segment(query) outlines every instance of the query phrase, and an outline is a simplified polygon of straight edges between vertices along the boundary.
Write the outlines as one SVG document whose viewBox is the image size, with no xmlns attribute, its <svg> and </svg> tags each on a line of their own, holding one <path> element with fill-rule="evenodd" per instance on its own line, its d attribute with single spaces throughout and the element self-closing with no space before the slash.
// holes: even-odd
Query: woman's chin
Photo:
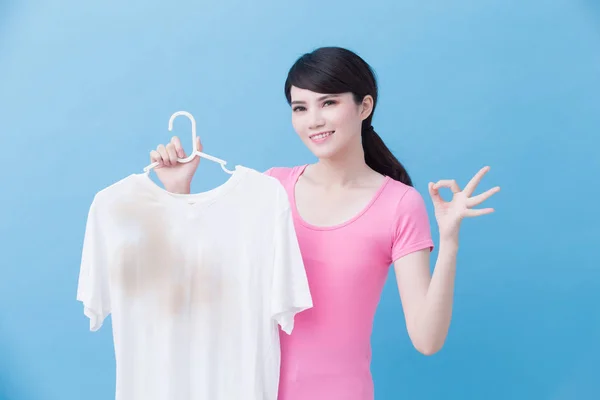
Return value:
<svg viewBox="0 0 600 400">
<path fill-rule="evenodd" d="M 325 148 L 321 147 L 317 148 L 311 147 L 310 149 L 313 154 L 316 158 L 323 159 L 329 159 L 334 158 L 337 153 L 338 153 L 338 149 L 334 147 L 329 148 Z"/>
</svg>

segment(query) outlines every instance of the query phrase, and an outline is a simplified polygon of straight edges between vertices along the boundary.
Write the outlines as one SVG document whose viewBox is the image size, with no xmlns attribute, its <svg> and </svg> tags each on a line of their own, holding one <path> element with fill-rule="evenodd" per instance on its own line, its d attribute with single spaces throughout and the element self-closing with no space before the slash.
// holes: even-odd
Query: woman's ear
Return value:
<svg viewBox="0 0 600 400">
<path fill-rule="evenodd" d="M 373 110 L 373 103 L 374 105 L 373 97 L 370 95 L 366 95 L 363 99 L 360 108 L 360 112 L 361 118 L 363 121 L 368 118 L 371 114 Z"/>
</svg>

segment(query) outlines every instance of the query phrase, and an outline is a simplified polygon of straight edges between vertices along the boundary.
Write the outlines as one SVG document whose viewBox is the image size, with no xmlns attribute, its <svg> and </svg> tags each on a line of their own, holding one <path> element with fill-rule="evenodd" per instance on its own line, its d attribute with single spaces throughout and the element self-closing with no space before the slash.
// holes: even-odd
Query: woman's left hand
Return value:
<svg viewBox="0 0 600 400">
<path fill-rule="evenodd" d="M 479 205 L 501 189 L 499 187 L 495 187 L 473 197 L 474 191 L 484 175 L 489 171 L 490 167 L 483 167 L 470 181 L 462 191 L 455 180 L 441 180 L 435 183 L 429 183 L 429 192 L 433 202 L 435 215 L 438 225 L 441 238 L 457 238 L 462 219 L 466 217 L 474 217 L 489 214 L 494 212 L 494 208 L 472 209 L 472 207 Z M 439 189 L 445 187 L 451 189 L 453 196 L 451 201 L 446 201 L 439 195 Z"/>
</svg>

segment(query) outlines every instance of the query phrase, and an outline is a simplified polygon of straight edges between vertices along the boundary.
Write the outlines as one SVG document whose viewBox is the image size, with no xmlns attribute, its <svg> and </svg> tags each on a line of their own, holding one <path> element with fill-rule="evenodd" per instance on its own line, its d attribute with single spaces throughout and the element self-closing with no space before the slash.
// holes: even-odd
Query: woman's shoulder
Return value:
<svg viewBox="0 0 600 400">
<path fill-rule="evenodd" d="M 386 194 L 391 197 L 396 199 L 400 199 L 406 196 L 419 196 L 419 192 L 413 187 L 402 182 L 396 180 L 390 177 L 384 178 L 388 181 L 386 185 Z"/>
<path fill-rule="evenodd" d="M 299 165 L 295 166 L 282 166 L 272 167 L 266 170 L 263 174 L 273 177 L 277 179 L 284 184 L 293 180 L 297 178 L 298 172 L 299 174 L 303 167 L 304 169 L 304 165 Z"/>
<path fill-rule="evenodd" d="M 414 187 L 393 179 L 389 178 L 384 191 L 381 193 L 382 201 L 388 209 L 394 209 L 397 217 L 401 217 L 407 213 L 411 213 L 417 210 L 419 211 L 425 208 L 425 197 Z"/>
</svg>

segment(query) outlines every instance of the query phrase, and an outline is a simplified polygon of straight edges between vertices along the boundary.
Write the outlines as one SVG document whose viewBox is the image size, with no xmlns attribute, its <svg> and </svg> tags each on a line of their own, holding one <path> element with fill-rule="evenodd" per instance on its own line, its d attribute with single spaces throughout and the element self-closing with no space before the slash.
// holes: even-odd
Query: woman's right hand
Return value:
<svg viewBox="0 0 600 400">
<path fill-rule="evenodd" d="M 175 135 L 167 145 L 159 144 L 156 149 L 150 152 L 151 163 L 158 162 L 159 164 L 154 169 L 159 179 L 167 191 L 177 193 L 189 193 L 192 179 L 195 172 L 199 164 L 200 157 L 196 156 L 190 161 L 186 163 L 181 163 L 177 160 L 187 156 L 178 137 Z M 202 145 L 198 136 L 197 138 L 197 147 L 198 151 L 202 151 Z"/>
</svg>

